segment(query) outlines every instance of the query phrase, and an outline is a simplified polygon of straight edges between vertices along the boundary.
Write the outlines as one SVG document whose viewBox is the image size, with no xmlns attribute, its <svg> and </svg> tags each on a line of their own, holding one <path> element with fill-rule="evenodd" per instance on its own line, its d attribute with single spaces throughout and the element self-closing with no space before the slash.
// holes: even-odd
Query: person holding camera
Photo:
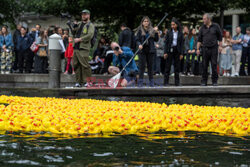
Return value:
<svg viewBox="0 0 250 167">
<path fill-rule="evenodd" d="M 129 61 L 134 55 L 134 54 L 130 48 L 128 47 L 120 47 L 118 43 L 114 42 L 112 42 L 111 45 L 112 50 L 114 51 L 113 58 L 113 66 L 110 66 L 108 69 L 109 73 L 113 75 L 115 75 L 119 73 L 122 69 Z M 135 84 L 136 76 L 137 72 L 138 74 L 138 69 L 134 60 L 134 58 L 125 69 L 122 75 L 123 75 L 123 78 L 121 82 L 121 86 L 124 87 L 132 85 L 134 82 Z"/>
<path fill-rule="evenodd" d="M 179 71 L 180 73 L 180 62 L 183 58 L 184 38 L 183 32 L 182 32 L 180 23 L 179 22 L 177 19 L 173 18 L 171 22 L 171 29 L 167 34 L 165 43 L 164 54 L 164 59 L 166 59 L 165 73 L 164 76 L 164 86 L 168 86 L 169 84 L 169 78 L 172 61 L 174 61 L 174 65 L 175 81 L 175 86 L 180 86 Z"/>
<path fill-rule="evenodd" d="M 76 76 L 76 87 L 80 87 L 84 86 L 85 87 L 89 87 L 90 85 L 91 84 L 87 82 L 87 78 L 91 78 L 91 67 L 88 62 L 89 58 L 89 54 L 91 47 L 91 40 L 94 35 L 95 29 L 94 25 L 90 21 L 90 11 L 86 9 L 82 11 L 82 21 L 79 25 L 74 25 L 74 49 L 73 62 L 73 66 L 75 70 Z"/>
</svg>

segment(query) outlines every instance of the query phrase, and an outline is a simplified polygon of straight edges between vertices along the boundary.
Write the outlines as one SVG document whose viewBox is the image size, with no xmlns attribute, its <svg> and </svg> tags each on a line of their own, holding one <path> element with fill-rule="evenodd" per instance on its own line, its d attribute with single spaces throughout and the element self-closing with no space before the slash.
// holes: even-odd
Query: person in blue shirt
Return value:
<svg viewBox="0 0 250 167">
<path fill-rule="evenodd" d="M 10 32 L 9 34 L 7 27 L 5 26 L 3 26 L 1 30 L 2 31 L 2 35 L 0 37 L 1 61 L 0 60 L 1 68 L 1 74 L 9 74 L 11 70 L 12 62 L 12 55 L 13 57 L 12 51 L 13 45 L 14 47 L 12 40 L 12 36 Z"/>
<path fill-rule="evenodd" d="M 134 54 L 130 48 L 128 47 L 120 47 L 118 43 L 114 42 L 112 42 L 111 45 L 112 50 L 114 51 L 113 58 L 113 66 L 110 66 L 108 69 L 109 73 L 113 75 L 115 75 L 119 73 L 122 69 L 134 55 Z M 136 77 L 137 72 L 138 74 L 138 69 L 134 60 L 134 58 L 125 69 L 123 73 L 122 74 L 123 78 L 121 82 L 121 86 L 124 87 L 131 85 L 134 83 L 135 83 Z"/>
<path fill-rule="evenodd" d="M 39 24 L 38 23 L 35 27 L 35 41 L 40 35 L 41 29 L 41 25 Z"/>
</svg>

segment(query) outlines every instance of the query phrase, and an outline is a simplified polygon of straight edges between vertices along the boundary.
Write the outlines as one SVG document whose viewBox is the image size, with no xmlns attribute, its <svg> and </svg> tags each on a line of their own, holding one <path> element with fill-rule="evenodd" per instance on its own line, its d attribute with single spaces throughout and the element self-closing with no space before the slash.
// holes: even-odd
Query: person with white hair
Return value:
<svg viewBox="0 0 250 167">
<path fill-rule="evenodd" d="M 200 48 L 202 44 L 202 46 L 203 51 L 202 56 L 203 72 L 202 77 L 201 86 L 207 86 L 208 72 L 209 61 L 210 63 L 211 61 L 212 71 L 212 82 L 213 86 L 217 86 L 219 84 L 217 83 L 218 79 L 217 67 L 218 49 L 220 53 L 222 49 L 222 33 L 221 29 L 218 24 L 212 22 L 212 16 L 208 14 L 204 14 L 203 16 L 203 20 L 204 24 L 201 28 L 199 33 L 197 47 L 197 56 L 201 55 L 200 54 Z M 218 46 L 218 41 L 219 43 L 219 49 Z"/>
</svg>

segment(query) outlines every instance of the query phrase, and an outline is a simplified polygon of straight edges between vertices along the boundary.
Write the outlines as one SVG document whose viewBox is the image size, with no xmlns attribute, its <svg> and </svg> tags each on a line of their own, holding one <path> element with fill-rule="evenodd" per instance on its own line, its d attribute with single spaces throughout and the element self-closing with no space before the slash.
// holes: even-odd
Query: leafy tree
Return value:
<svg viewBox="0 0 250 167">
<path fill-rule="evenodd" d="M 190 0 L 156 0 L 152 1 L 144 0 L 118 0 L 116 1 L 106 0 L 43 0 L 1 0 L 0 16 L 5 17 L 0 20 L 0 24 L 7 21 L 14 23 L 16 18 L 26 12 L 33 12 L 41 14 L 49 14 L 58 16 L 62 13 L 68 12 L 71 15 L 79 19 L 81 11 L 86 8 L 90 10 L 92 19 L 93 20 L 98 23 L 103 23 L 103 28 L 111 28 L 115 31 L 119 30 L 119 26 L 123 21 L 131 28 L 135 28 L 139 25 L 141 17 L 147 14 L 151 19 L 155 25 L 163 16 L 165 12 L 169 13 L 168 19 L 175 17 L 181 20 L 186 20 L 196 24 L 202 14 L 206 12 L 220 13 L 221 19 L 221 24 L 223 27 L 223 17 L 224 11 L 230 8 L 246 8 L 247 11 L 250 11 L 250 1 L 244 0 L 210 0 L 206 1 Z M 165 23 L 165 27 L 170 24 Z"/>
<path fill-rule="evenodd" d="M 15 18 L 18 16 L 19 10 L 15 8 L 19 6 L 18 2 L 14 0 L 1 0 L 0 17 L 0 25 L 3 24 L 9 23 L 11 24 L 15 23 Z"/>
</svg>

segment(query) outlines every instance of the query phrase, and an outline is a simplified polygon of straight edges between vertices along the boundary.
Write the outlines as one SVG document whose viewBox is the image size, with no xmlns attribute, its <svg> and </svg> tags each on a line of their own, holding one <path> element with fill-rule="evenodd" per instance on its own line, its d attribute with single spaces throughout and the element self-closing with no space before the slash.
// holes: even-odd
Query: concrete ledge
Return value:
<svg viewBox="0 0 250 167">
<path fill-rule="evenodd" d="M 235 96 L 239 96 L 250 97 L 250 86 L 216 86 L 218 87 L 208 86 L 204 87 L 198 86 L 188 86 L 174 87 L 170 86 L 170 87 L 140 88 L 137 87 L 133 88 L 118 88 L 114 89 L 106 88 L 62 88 L 56 89 L 34 88 L 0 88 L 0 95 L 16 95 L 21 96 L 42 97 L 76 97 L 99 96 L 155 96 L 211 96 L 218 95 Z"/>
<path fill-rule="evenodd" d="M 4 74 L 0 75 L 0 88 L 8 87 L 11 88 L 47 88 L 48 86 L 48 74 Z M 246 77 L 220 77 L 218 81 L 219 85 L 250 85 L 250 77 L 248 76 Z M 201 77 L 199 76 L 181 76 L 180 78 L 181 84 L 185 86 L 192 85 L 200 85 Z M 73 75 L 66 75 L 62 74 L 61 77 L 61 88 L 70 87 L 72 87 L 75 83 L 75 76 Z M 106 76 L 102 75 L 93 75 L 92 77 L 96 79 L 98 81 L 103 80 L 101 81 L 105 82 L 113 76 L 110 75 Z M 163 83 L 163 76 L 154 76 L 155 81 L 157 85 L 162 85 Z M 174 84 L 174 78 L 172 75 L 170 78 L 170 84 Z M 211 80 L 209 77 L 208 83 L 211 84 Z M 147 82 L 147 76 L 145 76 L 145 82 Z"/>
</svg>

